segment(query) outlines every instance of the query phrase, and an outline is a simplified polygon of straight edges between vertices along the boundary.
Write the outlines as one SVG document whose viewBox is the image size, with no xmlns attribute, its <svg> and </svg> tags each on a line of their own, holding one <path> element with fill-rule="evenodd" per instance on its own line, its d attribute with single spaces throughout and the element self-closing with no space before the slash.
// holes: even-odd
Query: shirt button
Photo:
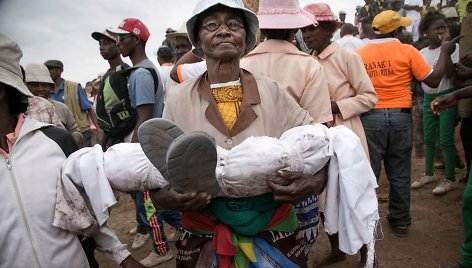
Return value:
<svg viewBox="0 0 472 268">
<path fill-rule="evenodd" d="M 231 145 L 233 143 L 232 139 L 227 139 L 226 143 L 229 145 Z"/>
</svg>

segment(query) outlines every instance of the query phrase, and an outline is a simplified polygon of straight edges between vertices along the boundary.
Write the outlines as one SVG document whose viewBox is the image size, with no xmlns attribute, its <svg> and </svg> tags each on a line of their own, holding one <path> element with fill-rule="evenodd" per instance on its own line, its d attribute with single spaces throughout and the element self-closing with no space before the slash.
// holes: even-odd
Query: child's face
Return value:
<svg viewBox="0 0 472 268">
<path fill-rule="evenodd" d="M 446 20 L 442 19 L 439 19 L 435 21 L 428 27 L 428 29 L 426 33 L 427 38 L 429 39 L 431 44 L 440 45 L 443 40 L 447 40 L 449 37 L 447 27 Z"/>
</svg>

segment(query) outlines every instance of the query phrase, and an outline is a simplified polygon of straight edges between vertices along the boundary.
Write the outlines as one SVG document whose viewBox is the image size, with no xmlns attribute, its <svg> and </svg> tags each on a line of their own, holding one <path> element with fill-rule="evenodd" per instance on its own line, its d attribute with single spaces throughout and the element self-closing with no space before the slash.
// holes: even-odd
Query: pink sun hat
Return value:
<svg viewBox="0 0 472 268">
<path fill-rule="evenodd" d="M 301 8 L 300 8 L 298 0 L 260 0 L 259 7 L 257 15 L 260 29 L 293 29 L 302 28 L 311 25 L 318 25 L 315 17 Z"/>
<path fill-rule="evenodd" d="M 332 11 L 329 5 L 324 3 L 313 3 L 304 7 L 304 10 L 308 12 L 314 16 L 317 21 L 336 22 L 338 22 L 338 20 Z"/>
</svg>

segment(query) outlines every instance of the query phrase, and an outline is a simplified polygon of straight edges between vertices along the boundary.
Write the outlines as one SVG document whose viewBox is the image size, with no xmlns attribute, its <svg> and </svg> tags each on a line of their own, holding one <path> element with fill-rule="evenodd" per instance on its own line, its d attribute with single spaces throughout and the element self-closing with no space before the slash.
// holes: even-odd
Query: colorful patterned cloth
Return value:
<svg viewBox="0 0 472 268">
<path fill-rule="evenodd" d="M 242 86 L 237 84 L 233 85 L 229 85 L 217 87 L 211 89 L 212 94 L 217 104 L 218 109 L 225 124 L 229 131 L 231 130 L 240 112 L 240 108 L 242 101 Z"/>
</svg>

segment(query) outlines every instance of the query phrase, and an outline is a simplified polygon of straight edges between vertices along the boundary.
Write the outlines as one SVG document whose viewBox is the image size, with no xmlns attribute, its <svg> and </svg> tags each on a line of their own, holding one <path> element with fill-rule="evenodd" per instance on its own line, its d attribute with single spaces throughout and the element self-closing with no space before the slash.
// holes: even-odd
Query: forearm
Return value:
<svg viewBox="0 0 472 268">
<path fill-rule="evenodd" d="M 190 51 L 185 54 L 176 62 L 175 63 L 173 68 L 171 71 L 170 75 L 171 79 L 178 83 L 180 83 L 178 76 L 178 74 L 177 69 L 179 65 L 184 64 L 190 63 L 194 63 L 202 61 L 203 60 L 196 56 Z"/>
<path fill-rule="evenodd" d="M 463 88 L 452 93 L 453 94 L 454 94 L 457 99 L 458 100 L 466 98 L 471 98 L 472 96 L 472 86 L 468 86 L 468 87 Z"/>
</svg>

